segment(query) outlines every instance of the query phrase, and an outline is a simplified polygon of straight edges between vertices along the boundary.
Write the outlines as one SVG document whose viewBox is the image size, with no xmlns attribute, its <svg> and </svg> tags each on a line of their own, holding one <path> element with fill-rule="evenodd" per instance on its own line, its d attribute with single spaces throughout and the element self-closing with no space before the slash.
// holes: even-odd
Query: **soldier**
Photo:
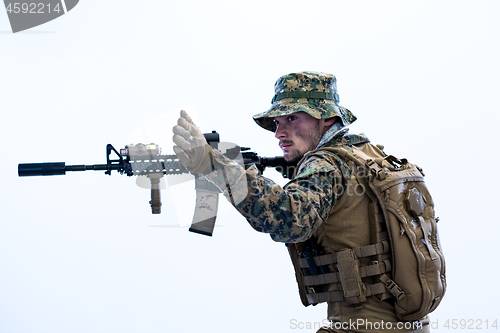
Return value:
<svg viewBox="0 0 500 333">
<path fill-rule="evenodd" d="M 352 147 L 383 154 L 378 147 L 371 145 L 365 135 L 349 134 L 346 127 L 357 119 L 348 109 L 340 106 L 335 75 L 313 72 L 289 73 L 279 78 L 275 85 L 275 93 L 270 109 L 253 117 L 256 123 L 267 130 L 274 132 L 286 160 L 292 162 L 299 162 L 293 180 L 283 187 L 260 175 L 253 164 L 245 168 L 211 148 L 185 111 L 181 111 L 181 116 L 173 130 L 174 151 L 190 172 L 201 173 L 222 190 L 224 194 L 255 230 L 269 234 L 274 241 L 286 243 L 295 268 L 302 302 L 306 305 L 327 302 L 330 327 L 321 328 L 318 332 L 428 332 L 428 318 L 413 322 L 402 322 L 396 317 L 394 299 L 384 290 L 377 289 L 376 277 L 389 270 L 389 265 L 374 265 L 373 257 L 359 258 L 359 267 L 373 266 L 381 269 L 367 276 L 359 276 L 358 265 L 343 281 L 327 280 L 328 273 L 336 271 L 334 264 L 328 266 L 329 271 L 325 272 L 325 267 L 317 267 L 309 261 L 309 267 L 300 266 L 300 261 L 308 260 L 313 253 L 337 253 L 343 249 L 365 248 L 372 244 L 370 233 L 370 199 L 359 180 L 355 177 L 353 167 L 336 155 L 326 150 L 316 150 L 325 147 L 342 147 L 352 151 Z M 303 279 L 307 274 L 319 276 L 327 284 L 304 286 Z"/>
</svg>

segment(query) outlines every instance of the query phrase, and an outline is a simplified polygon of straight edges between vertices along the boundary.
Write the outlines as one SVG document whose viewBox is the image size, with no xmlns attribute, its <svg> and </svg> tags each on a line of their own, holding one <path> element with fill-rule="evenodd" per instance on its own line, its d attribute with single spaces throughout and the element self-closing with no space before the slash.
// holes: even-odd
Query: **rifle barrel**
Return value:
<svg viewBox="0 0 500 333">
<path fill-rule="evenodd" d="M 99 171 L 108 170 L 108 166 L 105 164 L 98 164 L 94 165 L 70 165 L 65 167 L 65 171 L 85 171 L 90 170 Z M 111 165 L 111 170 L 117 170 L 119 166 L 117 165 Z"/>
</svg>

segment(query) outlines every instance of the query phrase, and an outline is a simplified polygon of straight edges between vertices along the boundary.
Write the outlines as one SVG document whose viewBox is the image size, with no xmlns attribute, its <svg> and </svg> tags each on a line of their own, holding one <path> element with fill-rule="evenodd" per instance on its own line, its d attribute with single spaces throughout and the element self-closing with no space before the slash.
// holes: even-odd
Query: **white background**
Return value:
<svg viewBox="0 0 500 333">
<path fill-rule="evenodd" d="M 17 163 L 65 161 L 69 164 L 105 164 L 105 145 L 125 146 L 136 129 L 159 117 L 159 131 L 144 134 L 164 141 L 163 153 L 171 153 L 171 125 L 181 108 L 194 109 L 203 132 L 218 130 L 223 140 L 251 147 L 265 157 L 281 154 L 274 135 L 256 126 L 250 116 L 267 109 L 273 96 L 273 84 L 280 75 L 305 69 L 336 74 L 341 102 L 359 117 L 350 132 L 365 132 L 374 143 L 384 144 L 387 152 L 416 162 L 426 171 L 426 180 L 436 204 L 441 237 L 447 261 L 448 291 L 439 308 L 430 317 L 440 332 L 447 320 L 474 320 L 483 330 L 500 316 L 498 312 L 498 183 L 499 70 L 499 1 L 484 1 L 163 1 L 85 0 L 63 17 L 27 31 L 12 35 L 6 12 L 0 9 L 0 123 L 2 184 L 0 190 L 0 333 L 74 332 L 316 332 L 311 329 L 293 329 L 292 321 L 315 324 L 326 318 L 326 305 L 304 308 L 299 301 L 293 270 L 284 246 L 253 230 L 236 211 L 223 202 L 213 238 L 190 233 L 183 226 L 194 201 L 194 191 L 164 190 L 162 215 L 150 214 L 149 191 L 136 186 L 135 179 L 115 174 L 110 177 L 101 172 L 71 173 L 65 176 L 18 178 Z M 284 184 L 279 175 L 266 171 L 267 176 Z"/>
</svg>

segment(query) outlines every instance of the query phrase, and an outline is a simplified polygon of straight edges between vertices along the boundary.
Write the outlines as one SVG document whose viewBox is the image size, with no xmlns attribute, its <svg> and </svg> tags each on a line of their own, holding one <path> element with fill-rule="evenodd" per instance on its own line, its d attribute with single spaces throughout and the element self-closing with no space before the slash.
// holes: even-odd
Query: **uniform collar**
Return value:
<svg viewBox="0 0 500 333">
<path fill-rule="evenodd" d="M 371 142 L 364 133 L 356 134 L 348 134 L 348 129 L 342 126 L 341 128 L 334 130 L 329 134 L 328 132 L 334 128 L 329 129 L 325 134 L 316 149 L 326 146 L 330 147 L 341 146 L 347 146 L 352 147 L 350 146 Z"/>
<path fill-rule="evenodd" d="M 347 133 L 348 129 L 344 126 L 342 122 L 336 122 L 326 131 L 316 148 L 317 149 L 324 146 L 330 141 L 335 138 L 341 137 Z"/>
</svg>

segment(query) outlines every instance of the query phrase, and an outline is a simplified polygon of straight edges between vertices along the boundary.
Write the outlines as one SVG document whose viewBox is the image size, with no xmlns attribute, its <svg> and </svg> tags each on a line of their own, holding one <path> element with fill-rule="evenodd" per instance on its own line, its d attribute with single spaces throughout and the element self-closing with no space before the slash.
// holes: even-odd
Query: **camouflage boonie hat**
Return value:
<svg viewBox="0 0 500 333">
<path fill-rule="evenodd" d="M 272 100 L 272 105 L 270 109 L 266 111 L 253 116 L 253 118 L 257 124 L 266 129 L 274 132 L 276 128 L 273 118 L 279 116 L 283 116 L 302 111 L 307 113 L 317 119 L 325 119 L 337 116 L 341 118 L 344 125 L 346 126 L 352 123 L 357 119 L 348 109 L 339 106 L 339 96 L 337 92 L 336 77 L 332 74 L 313 72 L 301 72 L 299 73 L 293 73 L 280 77 L 275 84 L 275 94 Z"/>
</svg>

